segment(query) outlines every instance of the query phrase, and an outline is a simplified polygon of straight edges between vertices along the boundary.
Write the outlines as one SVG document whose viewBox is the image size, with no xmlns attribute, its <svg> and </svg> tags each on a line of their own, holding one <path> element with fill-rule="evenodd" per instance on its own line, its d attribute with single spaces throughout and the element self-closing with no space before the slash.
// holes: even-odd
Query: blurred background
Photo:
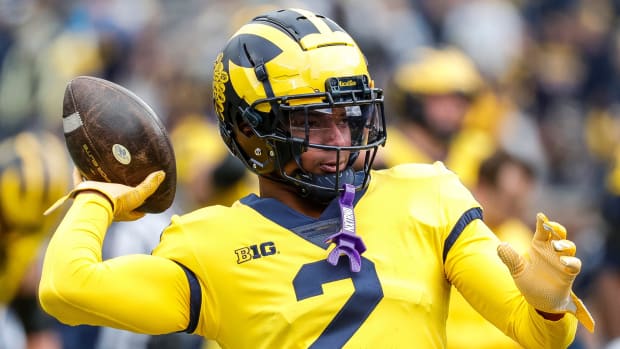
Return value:
<svg viewBox="0 0 620 349">
<path fill-rule="evenodd" d="M 14 177 L 14 168 L 23 165 L 24 149 L 32 149 L 23 135 L 47 134 L 62 140 L 62 100 L 67 82 L 77 75 L 92 75 L 114 81 L 134 91 L 154 108 L 170 132 L 178 163 L 179 186 L 175 204 L 166 214 L 182 212 L 213 203 L 227 204 L 255 189 L 254 178 L 224 149 L 214 125 L 211 97 L 211 71 L 217 52 L 238 27 L 256 15 L 282 7 L 299 7 L 319 12 L 335 20 L 354 37 L 366 55 L 375 85 L 385 89 L 387 118 L 390 123 L 387 146 L 379 153 L 377 168 L 410 161 L 428 162 L 440 160 L 457 173 L 483 204 L 487 222 L 502 239 L 510 240 L 516 231 L 532 231 L 538 210 L 564 225 L 577 246 L 584 265 L 574 290 L 586 301 L 598 324 L 594 335 L 579 328 L 573 348 L 620 348 L 620 297 L 620 0 L 332 0 L 284 1 L 234 0 L 219 1 L 109 0 L 0 0 L 0 217 L 0 281 L 7 286 L 0 307 L 0 348 L 195 348 L 216 346 L 191 336 L 149 337 L 88 327 L 68 328 L 41 314 L 35 298 L 40 252 L 53 229 L 48 223 L 33 227 L 32 221 L 10 224 L 13 209 L 37 212 L 42 205 L 9 197 L 11 186 L 24 186 L 29 178 Z M 138 252 L 149 253 L 167 220 L 151 218 L 152 234 L 117 234 L 138 241 L 107 244 L 107 256 Z M 462 314 L 450 318 L 447 341 L 456 349 L 460 338 L 471 347 L 491 336 L 461 327 L 475 323 Z M 18 258 L 11 255 L 26 236 L 30 240 Z M 118 232 L 136 229 L 129 225 L 112 228 L 110 242 Z M 43 160 L 55 148 L 41 145 Z M 60 193 L 70 181 L 59 179 Z M 29 185 L 30 190 L 42 192 L 42 185 Z M 71 167 L 65 153 L 60 161 Z M 50 170 L 67 175 L 70 171 Z"/>
</svg>

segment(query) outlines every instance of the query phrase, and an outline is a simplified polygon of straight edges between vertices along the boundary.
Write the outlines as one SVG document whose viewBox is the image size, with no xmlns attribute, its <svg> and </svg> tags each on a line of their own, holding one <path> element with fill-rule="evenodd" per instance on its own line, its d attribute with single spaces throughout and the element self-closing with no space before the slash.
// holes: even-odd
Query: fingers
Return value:
<svg viewBox="0 0 620 349">
<path fill-rule="evenodd" d="M 580 272 L 581 266 L 581 261 L 579 258 L 571 256 L 560 256 L 560 261 L 565 268 L 566 272 L 572 275 L 576 275 Z"/>
<path fill-rule="evenodd" d="M 549 239 L 549 233 L 548 229 L 545 228 L 546 223 L 548 222 L 548 218 L 542 213 L 538 213 L 536 216 L 537 221 L 536 224 L 536 228 L 534 238 L 535 240 L 546 241 Z"/>
<path fill-rule="evenodd" d="M 552 239 L 559 240 L 566 239 L 567 235 L 566 228 L 562 225 L 556 222 L 552 222 L 550 221 L 545 224 L 548 230 L 552 237 Z"/>
<path fill-rule="evenodd" d="M 537 213 L 537 220 L 536 229 L 534 237 L 535 240 L 548 241 L 549 239 L 560 240 L 566 239 L 567 234 L 566 230 L 564 226 L 556 222 L 548 220 L 547 216 L 542 213 Z"/>
<path fill-rule="evenodd" d="M 163 170 L 159 170 L 150 174 L 139 184 L 137 188 L 140 192 L 142 197 L 146 198 L 153 194 L 159 186 L 163 181 L 165 177 L 165 173 Z"/>
<path fill-rule="evenodd" d="M 114 209 L 116 221 L 127 221 L 136 220 L 144 216 L 145 214 L 134 210 L 143 203 L 144 203 L 146 199 L 154 193 L 165 178 L 165 172 L 161 170 L 159 171 L 153 172 L 146 177 L 139 185 L 132 189 L 124 195 L 116 200 L 116 204 Z"/>
<path fill-rule="evenodd" d="M 574 257 L 576 252 L 576 246 L 572 241 L 568 240 L 552 240 L 551 243 L 554 250 L 556 254 L 560 256 L 560 261 L 565 268 L 566 272 L 572 275 L 575 275 L 579 273 L 581 268 L 581 262 L 579 258 Z"/>
<path fill-rule="evenodd" d="M 563 256 L 574 256 L 576 252 L 576 246 L 572 241 L 568 240 L 553 240 L 551 241 L 553 248 L 558 255 Z"/>
<path fill-rule="evenodd" d="M 521 255 L 520 255 L 514 250 L 510 244 L 506 242 L 503 242 L 498 245 L 497 250 L 498 255 L 502 261 L 507 266 L 510 271 L 511 275 L 515 276 L 522 272 L 525 267 L 524 261 Z"/>
</svg>

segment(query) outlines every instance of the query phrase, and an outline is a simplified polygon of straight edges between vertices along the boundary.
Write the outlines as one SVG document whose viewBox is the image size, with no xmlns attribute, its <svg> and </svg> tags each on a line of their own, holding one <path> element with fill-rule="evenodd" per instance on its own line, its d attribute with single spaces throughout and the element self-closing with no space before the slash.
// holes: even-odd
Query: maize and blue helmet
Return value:
<svg viewBox="0 0 620 349">
<path fill-rule="evenodd" d="M 365 57 L 349 34 L 329 18 L 301 9 L 287 9 L 272 12 L 256 17 L 236 31 L 214 63 L 213 91 L 214 105 L 219 120 L 220 134 L 231 152 L 255 173 L 293 186 L 301 196 L 319 202 L 326 202 L 338 195 L 345 183 L 353 184 L 359 191 L 367 186 L 372 163 L 378 147 L 384 144 L 386 137 L 382 90 L 375 87 L 368 71 Z M 345 146 L 336 146 L 313 141 L 311 133 L 319 119 L 313 119 L 312 115 L 331 114 L 334 109 L 340 110 L 342 115 L 338 122 L 347 126 L 352 144 Z M 333 174 L 318 175 L 307 172 L 301 166 L 300 155 L 311 148 L 337 152 L 337 157 L 349 155 L 347 166 Z M 295 160 L 300 168 L 293 173 L 286 173 L 283 166 Z"/>
</svg>

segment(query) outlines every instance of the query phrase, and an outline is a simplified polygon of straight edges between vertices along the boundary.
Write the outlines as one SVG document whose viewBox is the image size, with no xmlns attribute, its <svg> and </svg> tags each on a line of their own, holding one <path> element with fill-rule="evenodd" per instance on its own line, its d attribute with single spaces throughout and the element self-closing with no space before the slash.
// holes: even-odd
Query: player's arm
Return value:
<svg viewBox="0 0 620 349">
<path fill-rule="evenodd" d="M 136 217 L 140 214 L 130 213 L 143 202 L 157 188 L 163 177 L 155 174 L 135 188 L 105 183 L 106 187 L 96 183 L 84 182 L 76 187 L 88 190 L 80 190 L 73 203 L 51 240 L 45 256 L 39 294 L 42 306 L 49 313 L 63 322 L 71 325 L 86 324 L 114 327 L 142 333 L 159 334 L 185 330 L 189 322 L 189 306 L 190 294 L 188 280 L 182 268 L 171 260 L 150 255 L 130 255 L 103 261 L 101 255 L 103 240 L 109 224 L 120 215 Z"/>
<path fill-rule="evenodd" d="M 478 312 L 506 334 L 527 348 L 566 348 L 574 338 L 577 322 L 574 316 L 564 316 L 555 320 L 546 319 L 531 305 L 527 301 L 516 286 L 510 274 L 498 256 L 496 250 L 499 243 L 496 237 L 481 220 L 477 219 L 469 223 L 464 229 L 448 253 L 445 265 L 447 276 L 459 291 Z"/>
</svg>

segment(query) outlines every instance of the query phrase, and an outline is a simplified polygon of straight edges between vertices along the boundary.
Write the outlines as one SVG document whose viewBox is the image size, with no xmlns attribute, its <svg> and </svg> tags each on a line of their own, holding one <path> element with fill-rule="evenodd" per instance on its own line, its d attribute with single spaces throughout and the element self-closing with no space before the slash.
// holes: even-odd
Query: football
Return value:
<svg viewBox="0 0 620 349">
<path fill-rule="evenodd" d="M 75 165 L 83 177 L 88 180 L 118 183 L 135 187 L 150 173 L 159 170 L 164 170 L 166 175 L 164 181 L 153 195 L 148 198 L 137 210 L 146 213 L 161 213 L 171 206 L 176 192 L 176 165 L 174 152 L 165 127 L 152 108 L 133 92 L 120 85 L 104 79 L 88 76 L 80 76 L 71 80 L 66 86 L 63 103 L 63 130 L 68 151 Z"/>
</svg>

